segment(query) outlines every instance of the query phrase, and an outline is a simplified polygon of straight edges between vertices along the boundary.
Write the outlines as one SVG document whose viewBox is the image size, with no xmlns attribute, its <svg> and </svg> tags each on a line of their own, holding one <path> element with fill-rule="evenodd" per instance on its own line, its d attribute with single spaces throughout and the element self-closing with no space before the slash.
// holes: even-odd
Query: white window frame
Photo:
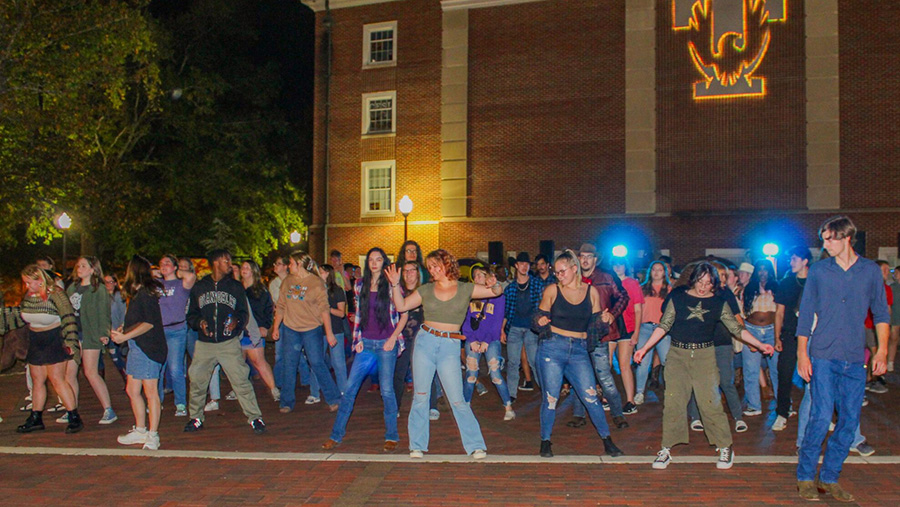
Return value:
<svg viewBox="0 0 900 507">
<path fill-rule="evenodd" d="M 363 38 L 362 65 L 363 69 L 390 67 L 396 66 L 397 60 L 398 37 L 397 20 L 392 21 L 363 25 Z M 390 61 L 376 62 L 371 62 L 371 37 L 372 33 L 384 30 L 390 28 L 393 32 L 393 38 L 392 57 Z"/>
<path fill-rule="evenodd" d="M 360 217 L 375 217 L 394 216 L 396 203 L 396 160 L 383 160 L 381 161 L 367 161 L 361 163 L 361 209 Z M 389 208 L 384 210 L 369 211 L 369 174 L 372 169 L 380 168 L 384 168 L 390 166 L 391 178 L 391 183 Z"/>
<path fill-rule="evenodd" d="M 362 95 L 362 109 L 361 134 L 364 136 L 388 136 L 395 135 L 397 124 L 397 104 L 396 91 L 384 91 L 382 92 L 366 93 Z M 392 104 L 391 113 L 391 127 L 390 131 L 369 132 L 370 120 L 370 108 L 372 101 L 390 99 Z"/>
</svg>

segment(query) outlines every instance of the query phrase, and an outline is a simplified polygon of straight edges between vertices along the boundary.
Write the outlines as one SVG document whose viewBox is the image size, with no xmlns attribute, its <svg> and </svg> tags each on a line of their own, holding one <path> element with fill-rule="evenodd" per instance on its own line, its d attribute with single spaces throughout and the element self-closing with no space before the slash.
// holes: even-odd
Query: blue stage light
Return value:
<svg viewBox="0 0 900 507">
<path fill-rule="evenodd" d="M 763 247 L 763 252 L 765 256 L 772 257 L 778 255 L 779 251 L 778 245 L 774 243 L 766 243 Z"/>
<path fill-rule="evenodd" d="M 623 245 L 617 245 L 613 247 L 612 252 L 613 256 L 618 257 L 626 257 L 628 253 L 628 249 Z"/>
</svg>

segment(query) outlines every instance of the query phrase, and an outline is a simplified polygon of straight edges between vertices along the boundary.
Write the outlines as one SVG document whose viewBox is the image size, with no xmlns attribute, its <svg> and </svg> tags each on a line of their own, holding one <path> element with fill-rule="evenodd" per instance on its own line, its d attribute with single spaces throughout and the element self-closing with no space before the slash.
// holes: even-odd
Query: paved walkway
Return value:
<svg viewBox="0 0 900 507">
<path fill-rule="evenodd" d="M 97 425 L 102 412 L 88 384 L 82 379 L 80 411 L 88 424 L 83 432 L 66 436 L 63 425 L 54 423 L 52 414 L 45 414 L 46 431 L 21 436 L 14 431 L 26 415 L 18 411 L 26 392 L 22 373 L 0 375 L 0 497 L 5 505 L 77 504 L 172 505 L 246 504 L 295 505 L 309 503 L 344 505 L 382 504 L 395 505 L 629 505 L 633 504 L 698 505 L 800 504 L 794 483 L 796 420 L 791 418 L 787 431 L 775 433 L 769 429 L 774 413 L 747 419 L 751 430 L 735 436 L 736 465 L 730 471 L 715 470 L 713 451 L 702 433 L 691 432 L 692 445 L 675 448 L 673 464 L 666 471 L 653 471 L 649 465 L 659 446 L 662 404 L 649 402 L 628 418 L 631 428 L 613 431 L 613 438 L 627 455 L 616 460 L 602 456 L 602 443 L 590 424 L 576 430 L 565 425 L 571 414 L 571 399 L 562 401 L 553 438 L 555 459 L 538 458 L 540 391 L 519 393 L 516 421 L 504 422 L 499 398 L 488 383 L 489 394 L 473 399 L 472 406 L 481 423 L 490 456 L 482 463 L 465 457 L 452 416 L 447 410 L 431 427 L 431 450 L 421 462 L 410 460 L 405 452 L 382 454 L 383 430 L 380 395 L 361 391 L 344 442 L 335 452 L 322 452 L 319 446 L 328 438 L 334 417 L 324 404 L 300 405 L 292 414 L 281 414 L 258 380 L 255 385 L 269 433 L 256 437 L 235 402 L 221 401 L 221 411 L 208 414 L 205 430 L 197 434 L 182 433 L 186 418 L 174 418 L 171 395 L 167 395 L 161 425 L 161 450 L 155 453 L 117 445 L 115 438 L 129 429 L 134 422 L 118 375 L 110 375 L 109 384 L 120 420 L 109 426 Z M 891 376 L 890 393 L 870 396 L 870 405 L 863 409 L 863 431 L 878 452 L 870 458 L 849 457 L 841 480 L 863 505 L 900 505 L 900 413 L 900 379 Z M 408 392 L 401 407 L 400 450 L 407 447 L 406 417 L 411 397 Z M 302 401 L 307 394 L 304 387 L 298 397 Z"/>
</svg>

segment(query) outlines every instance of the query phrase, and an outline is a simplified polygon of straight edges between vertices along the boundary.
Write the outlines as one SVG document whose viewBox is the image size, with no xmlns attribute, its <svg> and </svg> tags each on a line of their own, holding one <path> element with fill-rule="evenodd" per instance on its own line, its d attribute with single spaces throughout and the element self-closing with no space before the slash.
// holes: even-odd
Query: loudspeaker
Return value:
<svg viewBox="0 0 900 507">
<path fill-rule="evenodd" d="M 501 241 L 492 241 L 488 243 L 488 250 L 489 264 L 494 265 L 500 265 L 504 263 L 503 242 Z"/>
<path fill-rule="evenodd" d="M 857 231 L 856 236 L 856 240 L 854 246 L 854 250 L 861 256 L 866 257 L 866 231 Z"/>
<path fill-rule="evenodd" d="M 549 259 L 549 263 L 552 264 L 554 260 L 554 256 L 555 244 L 553 240 L 540 240 L 539 253 L 544 255 Z"/>
</svg>

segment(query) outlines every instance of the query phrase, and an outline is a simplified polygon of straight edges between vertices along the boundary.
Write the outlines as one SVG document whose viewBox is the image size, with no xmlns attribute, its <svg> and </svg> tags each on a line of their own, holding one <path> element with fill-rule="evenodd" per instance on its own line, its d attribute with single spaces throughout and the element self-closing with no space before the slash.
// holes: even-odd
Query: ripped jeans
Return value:
<svg viewBox="0 0 900 507">
<path fill-rule="evenodd" d="M 571 383 L 573 392 L 577 394 L 579 400 L 585 405 L 591 420 L 601 438 L 609 437 L 610 433 L 605 414 L 599 402 L 593 365 L 587 351 L 587 340 L 568 337 L 553 333 L 551 337 L 540 341 L 537 353 L 537 362 L 543 384 L 543 398 L 540 409 L 541 440 L 551 440 L 553 425 L 555 421 L 557 404 L 564 376 Z M 607 347 L 604 343 L 596 348 Z"/>
<path fill-rule="evenodd" d="M 489 342 L 486 352 L 482 353 L 473 352 L 471 348 L 471 343 L 466 341 L 466 349 L 467 357 L 466 364 L 467 372 L 464 384 L 464 398 L 467 402 L 471 401 L 472 396 L 479 371 L 480 356 L 484 355 L 488 365 L 489 372 L 492 382 L 496 387 L 504 406 L 511 405 L 507 384 L 500 371 L 501 359 L 501 351 L 502 345 L 500 341 Z"/>
</svg>

